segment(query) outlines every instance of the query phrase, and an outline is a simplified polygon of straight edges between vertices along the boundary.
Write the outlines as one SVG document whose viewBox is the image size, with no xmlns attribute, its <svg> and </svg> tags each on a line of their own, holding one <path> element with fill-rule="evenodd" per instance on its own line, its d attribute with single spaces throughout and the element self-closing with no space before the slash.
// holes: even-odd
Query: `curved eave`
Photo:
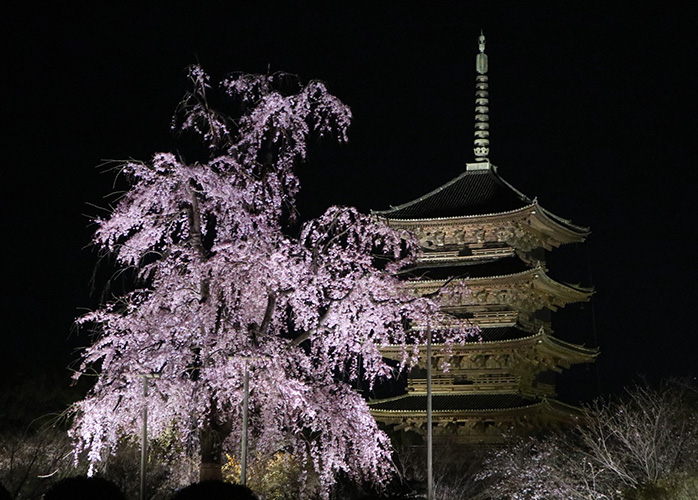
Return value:
<svg viewBox="0 0 698 500">
<path fill-rule="evenodd" d="M 578 234 L 586 236 L 590 233 L 590 228 L 573 224 L 569 219 L 565 219 L 555 214 L 541 206 L 536 203 L 539 207 L 542 214 L 546 216 L 551 222 L 557 226 L 564 227 L 568 229 L 568 231 Z"/>
<path fill-rule="evenodd" d="M 460 344 L 433 343 L 433 348 L 438 349 L 446 347 L 453 349 L 487 349 L 492 346 L 497 347 L 517 346 L 534 344 L 546 342 L 562 349 L 573 351 L 591 356 L 598 354 L 598 349 L 594 348 L 588 348 L 577 344 L 569 343 L 543 332 L 539 332 L 534 334 L 513 339 L 495 340 L 478 340 L 470 341 Z M 392 344 L 386 344 L 380 346 L 381 351 L 388 353 L 401 353 L 403 349 L 402 345 Z M 409 345 L 407 350 L 413 346 Z"/>
<path fill-rule="evenodd" d="M 566 300 L 565 303 L 588 301 L 593 293 L 593 289 L 585 287 L 577 286 L 559 282 L 549 277 L 541 267 L 534 268 L 535 274 L 534 286 L 539 287 L 540 290 L 553 295 L 562 296 L 566 295 L 572 300 Z"/>
<path fill-rule="evenodd" d="M 373 215 L 380 218 L 389 226 L 407 229 L 414 227 L 422 227 L 443 225 L 456 226 L 465 226 L 476 223 L 495 223 L 524 221 L 531 229 L 552 240 L 556 241 L 557 245 L 578 242 L 583 242 L 590 233 L 589 228 L 572 224 L 571 222 L 556 215 L 539 205 L 537 201 L 533 202 L 523 207 L 514 210 L 476 215 L 469 215 L 444 217 L 405 219 L 393 218 L 375 213 Z"/>
<path fill-rule="evenodd" d="M 588 301 L 593 293 L 593 289 L 589 288 L 575 286 L 555 281 L 546 274 L 545 270 L 538 265 L 537 267 L 514 274 L 483 277 L 467 278 L 467 284 L 471 288 L 491 286 L 495 286 L 499 284 L 514 283 L 529 281 L 540 291 L 561 299 L 561 305 L 576 302 Z M 432 287 L 436 289 L 440 288 L 446 284 L 448 280 L 415 280 L 406 282 L 409 286 L 413 286 L 417 289 L 422 288 Z"/>
<path fill-rule="evenodd" d="M 556 399 L 546 398 L 543 401 L 543 402 L 547 408 L 551 411 L 561 414 L 567 415 L 568 417 L 579 418 L 583 416 L 583 410 L 579 407 L 562 402 Z"/>
<path fill-rule="evenodd" d="M 545 401 L 539 401 L 531 400 L 530 404 L 526 404 L 513 406 L 495 408 L 456 408 L 432 410 L 432 413 L 440 415 L 461 414 L 465 413 L 470 414 L 490 414 L 528 409 L 543 405 Z M 390 414 L 401 415 L 422 415 L 426 416 L 426 409 L 422 410 L 406 409 L 380 409 L 372 408 L 372 405 L 379 404 L 383 404 L 404 399 L 417 398 L 425 397 L 412 394 L 406 394 L 395 397 L 370 401 L 367 403 L 371 413 L 386 415 Z M 458 394 L 435 394 L 436 396 L 447 397 L 462 397 Z"/>
<path fill-rule="evenodd" d="M 589 348 L 582 345 L 570 343 L 553 336 L 549 335 L 546 333 L 539 333 L 540 341 L 559 351 L 575 357 L 582 358 L 584 362 L 592 362 L 599 354 L 599 348 Z"/>
<path fill-rule="evenodd" d="M 404 223 L 416 225 L 420 225 L 443 222 L 452 223 L 456 223 L 461 220 L 467 223 L 471 223 L 475 220 L 482 219 L 486 221 L 501 220 L 516 220 L 522 218 L 533 209 L 538 206 L 536 202 L 532 202 L 522 207 L 507 211 L 487 213 L 471 215 L 463 215 L 444 217 L 412 218 L 392 218 L 381 212 L 372 211 L 371 215 L 375 216 L 394 224 L 398 225 Z"/>
<path fill-rule="evenodd" d="M 537 224 L 545 235 L 554 239 L 557 234 L 562 243 L 581 241 L 589 234 L 589 228 L 573 224 L 570 220 L 565 219 L 540 206 L 536 199 L 531 199 L 498 175 L 496 166 L 488 163 L 484 171 L 478 168 L 476 173 L 469 169 L 445 184 L 416 199 L 386 210 L 371 211 L 372 215 L 386 220 L 394 225 L 419 225 L 445 223 L 456 224 L 460 221 L 467 224 L 477 220 L 489 221 L 508 218 L 512 216 L 538 215 Z M 466 195 L 472 189 L 478 189 L 476 185 L 468 186 L 470 176 L 485 176 L 491 188 L 496 190 L 499 196 L 509 200 L 506 204 L 520 206 L 507 210 L 483 211 L 476 213 L 479 205 L 482 211 L 485 207 Z M 451 206 L 450 211 L 456 211 L 456 215 L 444 216 L 429 213 L 435 210 L 433 203 L 440 203 L 432 201 L 431 207 L 428 199 L 440 197 L 462 198 L 463 206 Z M 399 215 L 410 208 L 414 208 L 415 215 Z M 454 202 L 443 200 L 447 205 Z M 425 206 L 421 210 L 420 205 Z"/>
<path fill-rule="evenodd" d="M 462 351 L 482 351 L 515 349 L 531 346 L 539 346 L 557 357 L 576 363 L 584 363 L 593 362 L 600 352 L 597 348 L 589 348 L 582 345 L 566 342 L 550 335 L 541 330 L 535 334 L 514 339 L 488 341 L 483 340 L 450 345 L 439 343 L 432 344 L 435 351 L 434 356 L 440 356 L 439 349 L 448 348 L 447 356 L 456 355 Z M 401 357 L 403 350 L 402 346 L 394 345 L 384 345 L 379 348 L 383 355 L 392 359 Z M 417 355 L 420 350 L 418 346 Z"/>
<path fill-rule="evenodd" d="M 562 244 L 581 242 L 591 233 L 589 227 L 584 227 L 573 224 L 568 220 L 562 218 L 552 213 L 535 202 L 534 205 L 534 213 L 531 214 L 531 225 L 547 236 L 558 241 Z"/>
<path fill-rule="evenodd" d="M 555 415 L 561 420 L 574 420 L 582 416 L 582 410 L 577 407 L 563 403 L 554 399 L 544 398 L 538 401 L 533 401 L 529 404 L 502 408 L 480 408 L 470 409 L 456 408 L 431 411 L 435 418 L 453 418 L 492 417 L 505 414 L 529 414 L 536 411 L 540 411 Z M 403 398 L 414 397 L 408 394 L 392 398 L 368 402 L 370 413 L 377 419 L 395 418 L 400 419 L 411 417 L 421 419 L 426 419 L 427 415 L 426 409 L 422 410 L 407 409 L 403 410 L 395 409 L 376 409 L 371 406 L 375 404 L 383 404 Z"/>
</svg>

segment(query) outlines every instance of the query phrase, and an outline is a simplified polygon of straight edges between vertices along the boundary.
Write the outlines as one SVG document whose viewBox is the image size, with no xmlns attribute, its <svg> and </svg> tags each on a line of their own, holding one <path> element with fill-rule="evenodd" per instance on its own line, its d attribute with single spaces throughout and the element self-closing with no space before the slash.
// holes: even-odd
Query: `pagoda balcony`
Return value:
<svg viewBox="0 0 698 500">
<path fill-rule="evenodd" d="M 437 263 L 441 263 L 456 264 L 460 262 L 476 262 L 505 257 L 513 256 L 517 253 L 514 248 L 507 246 L 499 246 L 497 247 L 470 248 L 467 253 L 462 250 L 456 250 L 448 251 L 444 250 L 440 251 L 424 252 L 417 260 L 418 266 L 421 264 L 429 265 Z"/>
<path fill-rule="evenodd" d="M 521 382 L 520 377 L 508 375 L 493 376 L 486 379 L 463 382 L 459 381 L 453 377 L 437 377 L 432 380 L 432 391 L 442 393 L 447 392 L 470 393 L 499 391 L 504 392 L 515 392 L 520 388 Z M 426 379 L 411 379 L 408 383 L 407 391 L 411 393 L 427 393 L 427 383 Z"/>
</svg>

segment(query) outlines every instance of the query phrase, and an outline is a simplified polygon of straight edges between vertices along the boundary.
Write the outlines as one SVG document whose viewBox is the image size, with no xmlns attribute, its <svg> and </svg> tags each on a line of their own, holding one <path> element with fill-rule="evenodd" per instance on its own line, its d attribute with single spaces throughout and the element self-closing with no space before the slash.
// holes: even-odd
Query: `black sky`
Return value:
<svg viewBox="0 0 698 500">
<path fill-rule="evenodd" d="M 35 2 L 3 16 L 3 144 L 2 217 L 3 309 L 1 362 L 24 366 L 64 365 L 75 356 L 70 351 L 88 339 L 70 334 L 71 322 L 84 307 L 94 307 L 99 295 L 90 295 L 90 278 L 98 257 L 87 246 L 91 232 L 86 214 L 95 215 L 112 189 L 112 178 L 97 167 L 106 159 L 149 158 L 154 152 L 173 148 L 168 122 L 186 86 L 185 67 L 198 61 L 216 78 L 230 71 L 264 72 L 282 70 L 326 81 L 332 91 L 353 108 L 354 118 L 348 147 L 320 146 L 300 175 L 304 188 L 299 202 L 303 217 L 313 217 L 332 204 L 349 204 L 365 211 L 409 201 L 458 175 L 472 158 L 474 63 L 480 29 L 485 30 L 490 66 L 491 159 L 506 180 L 556 214 L 593 229 L 587 244 L 565 249 L 550 264 L 553 277 L 596 286 L 593 304 L 565 312 L 555 329 L 560 337 L 602 347 L 600 363 L 580 379 L 604 392 L 617 391 L 643 373 L 649 380 L 695 372 L 696 249 L 696 95 L 693 76 L 698 45 L 692 15 L 677 9 L 615 2 L 612 7 L 586 2 L 294 2 L 167 2 L 134 4 L 93 2 L 85 5 Z M 99 275 L 98 291 L 107 277 Z"/>
</svg>

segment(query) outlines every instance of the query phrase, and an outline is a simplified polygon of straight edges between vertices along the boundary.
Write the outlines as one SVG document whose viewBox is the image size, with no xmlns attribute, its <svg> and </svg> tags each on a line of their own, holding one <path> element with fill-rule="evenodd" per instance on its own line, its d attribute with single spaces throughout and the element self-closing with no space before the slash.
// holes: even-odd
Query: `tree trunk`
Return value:
<svg viewBox="0 0 698 500">
<path fill-rule="evenodd" d="M 219 431 L 208 428 L 202 430 L 200 434 L 201 457 L 200 474 L 200 481 L 211 480 L 222 481 L 222 443 L 224 438 Z"/>
<path fill-rule="evenodd" d="M 199 481 L 205 481 L 209 480 L 222 481 L 222 467 L 220 463 L 202 462 L 200 465 L 200 474 Z"/>
</svg>

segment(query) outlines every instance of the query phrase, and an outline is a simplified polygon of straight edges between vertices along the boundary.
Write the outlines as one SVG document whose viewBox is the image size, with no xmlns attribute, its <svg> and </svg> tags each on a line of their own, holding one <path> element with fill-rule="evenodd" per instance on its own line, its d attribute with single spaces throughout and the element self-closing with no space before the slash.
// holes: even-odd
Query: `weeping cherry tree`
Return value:
<svg viewBox="0 0 698 500">
<path fill-rule="evenodd" d="M 303 85 L 285 75 L 236 74 L 220 82 L 221 91 L 240 111 L 233 119 L 209 106 L 210 79 L 198 65 L 188 70 L 193 86 L 180 105 L 173 125 L 181 132 L 193 132 L 206 150 L 203 161 L 187 162 L 174 153 L 158 153 L 148 162 L 126 161 L 118 167 L 131 185 L 107 217 L 96 219 L 95 246 L 112 256 L 119 267 L 136 271 L 132 289 L 77 320 L 96 331 L 94 343 L 84 351 L 76 378 L 92 371 L 99 375 L 88 396 L 74 406 L 74 422 L 71 432 L 78 453 L 85 452 L 93 466 L 114 450 L 122 438 L 138 434 L 141 424 L 142 376 L 157 373 L 148 398 L 149 439 L 170 435 L 201 452 L 202 479 L 220 477 L 221 453 L 239 451 L 244 372 L 250 370 L 250 440 L 256 452 L 271 455 L 281 450 L 300 458 L 318 476 L 321 494 L 327 496 L 339 472 L 352 480 L 384 485 L 391 475 L 390 441 L 377 427 L 362 397 L 351 388 L 360 375 L 370 384 L 412 365 L 417 354 L 414 345 L 424 341 L 424 324 L 438 330 L 440 312 L 433 297 L 417 297 L 402 286 L 395 273 L 413 262 L 418 252 L 417 241 L 349 208 L 332 207 L 320 217 L 291 230 L 299 184 L 294 168 L 305 160 L 309 136 L 333 136 L 345 142 L 351 111 L 316 80 Z M 395 369 L 380 356 L 380 345 L 403 345 L 403 359 Z"/>
</svg>

